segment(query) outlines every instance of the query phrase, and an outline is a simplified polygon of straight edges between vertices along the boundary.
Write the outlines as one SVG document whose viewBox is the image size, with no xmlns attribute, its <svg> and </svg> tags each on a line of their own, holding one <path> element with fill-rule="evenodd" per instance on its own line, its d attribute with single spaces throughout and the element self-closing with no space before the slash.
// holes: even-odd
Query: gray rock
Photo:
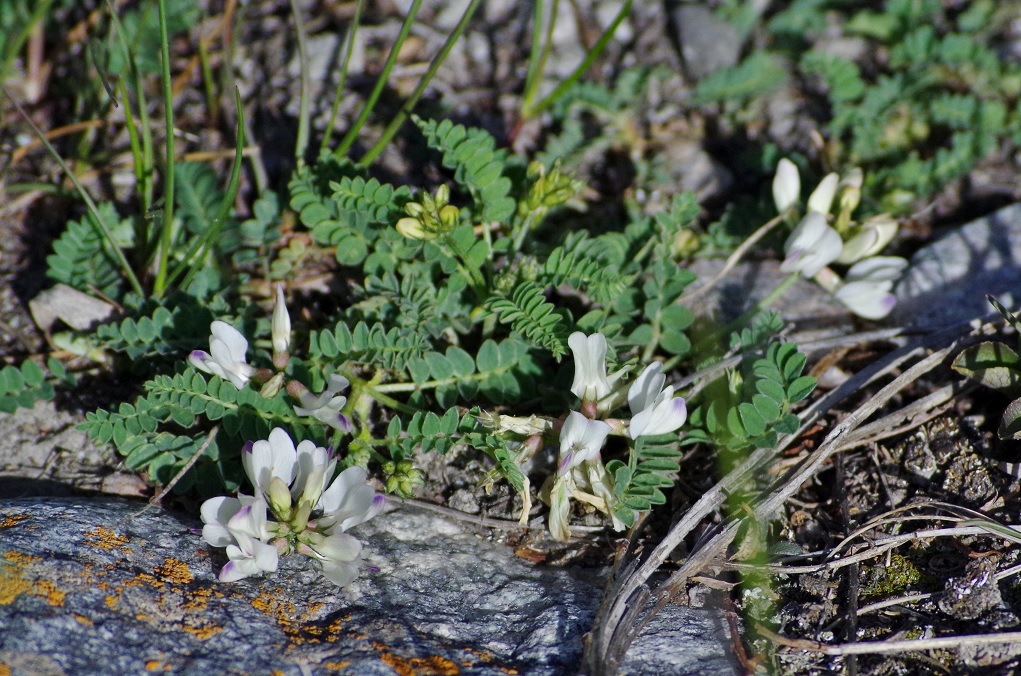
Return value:
<svg viewBox="0 0 1021 676">
<path fill-rule="evenodd" d="M 588 630 L 602 591 L 602 571 L 535 567 L 515 557 L 509 548 L 470 535 L 448 520 L 405 508 L 382 515 L 359 530 L 378 572 L 367 571 L 351 586 L 340 591 L 302 561 L 287 557 L 276 575 L 220 584 L 214 575 L 222 554 L 208 549 L 192 530 L 200 525 L 193 517 L 145 508 L 145 503 L 114 499 L 30 498 L 0 502 L 0 664 L 18 673 L 89 674 L 137 674 L 166 669 L 178 674 L 253 673 L 454 674 L 568 674 L 577 672 L 584 632 Z M 672 607 L 657 619 L 632 647 L 624 670 L 631 674 L 735 674 L 728 652 L 728 635 L 719 612 Z"/>
<path fill-rule="evenodd" d="M 669 19 L 676 32 L 679 50 L 682 57 L 687 75 L 697 81 L 714 72 L 736 64 L 740 54 L 742 39 L 737 29 L 732 25 L 715 14 L 708 7 L 699 4 L 679 5 L 669 12 Z"/>
<path fill-rule="evenodd" d="M 990 293 L 1008 307 L 1013 307 L 1021 298 L 1018 294 L 1021 289 L 1021 205 L 1015 204 L 955 229 L 919 250 L 912 258 L 909 267 L 895 289 L 898 304 L 890 318 L 893 322 L 918 326 L 946 326 L 989 314 L 993 309 L 984 297 Z"/>
</svg>

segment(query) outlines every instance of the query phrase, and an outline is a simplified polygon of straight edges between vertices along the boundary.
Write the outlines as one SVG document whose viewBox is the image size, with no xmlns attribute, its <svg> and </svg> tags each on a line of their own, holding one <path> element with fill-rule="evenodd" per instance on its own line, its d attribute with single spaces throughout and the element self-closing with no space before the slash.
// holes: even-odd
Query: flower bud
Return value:
<svg viewBox="0 0 1021 676">
<path fill-rule="evenodd" d="M 291 516 L 291 498 L 290 491 L 286 483 L 279 476 L 273 476 L 268 485 L 265 492 L 270 508 L 277 517 L 284 521 L 289 521 Z"/>
<path fill-rule="evenodd" d="M 294 532 L 300 533 L 306 530 L 313 505 L 311 502 L 305 501 L 300 502 L 291 519 L 290 522 Z"/>
<path fill-rule="evenodd" d="M 273 377 L 266 381 L 260 390 L 260 396 L 266 398 L 273 398 L 281 390 L 284 384 L 285 376 L 283 373 L 276 373 Z"/>
<path fill-rule="evenodd" d="M 399 219 L 396 226 L 397 231 L 406 238 L 426 241 L 436 239 L 433 234 L 426 232 L 421 221 L 413 217 L 407 217 Z"/>
<path fill-rule="evenodd" d="M 449 186 L 446 184 L 441 184 L 436 191 L 435 198 L 436 208 L 442 208 L 449 203 L 450 193 Z"/>
<path fill-rule="evenodd" d="M 839 176 L 835 173 L 831 173 L 824 177 L 817 187 L 810 196 L 808 202 L 808 209 L 825 215 L 829 213 L 834 199 L 839 182 Z"/>
<path fill-rule="evenodd" d="M 286 354 L 289 346 L 291 330 L 291 323 L 286 304 L 283 283 L 276 283 L 276 298 L 272 316 L 271 333 L 274 357 L 279 354 Z"/>
<path fill-rule="evenodd" d="M 861 190 L 863 183 L 863 171 L 856 167 L 852 169 L 841 179 L 839 188 L 841 188 L 838 206 L 841 212 L 853 212 L 860 202 L 861 196 Z"/>
<path fill-rule="evenodd" d="M 782 213 L 797 204 L 800 198 L 800 176 L 796 165 L 787 158 L 782 158 L 778 163 L 772 186 L 773 199 L 778 213 Z"/>
<path fill-rule="evenodd" d="M 440 222 L 446 230 L 453 230 L 456 226 L 460 217 L 460 210 L 456 207 L 452 205 L 446 205 L 439 210 L 438 214 Z"/>
</svg>

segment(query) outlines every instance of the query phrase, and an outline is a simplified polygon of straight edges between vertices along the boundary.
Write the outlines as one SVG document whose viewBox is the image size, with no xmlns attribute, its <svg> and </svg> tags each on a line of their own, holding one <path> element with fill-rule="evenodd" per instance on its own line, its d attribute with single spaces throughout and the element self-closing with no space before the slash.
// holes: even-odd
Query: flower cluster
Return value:
<svg viewBox="0 0 1021 676">
<path fill-rule="evenodd" d="M 554 538 L 565 541 L 569 538 L 568 517 L 572 497 L 595 507 L 610 516 L 617 531 L 624 527 L 614 513 L 616 502 L 613 481 L 600 459 L 600 452 L 609 434 L 623 424 L 594 418 L 610 413 L 624 401 L 624 389 L 616 386 L 627 369 L 608 374 L 606 364 L 607 340 L 600 332 L 589 336 L 576 331 L 567 340 L 575 360 L 575 374 L 571 390 L 581 401 L 582 412 L 571 411 L 563 423 L 560 435 L 558 471 L 546 483 L 541 492 L 542 497 L 550 506 L 549 529 Z M 626 392 L 626 398 L 632 415 L 623 433 L 631 439 L 674 432 L 685 422 L 687 415 L 685 400 L 674 396 L 674 386 L 666 386 L 661 362 L 654 362 L 644 369 Z"/>
<path fill-rule="evenodd" d="M 351 466 L 334 477 L 337 461 L 332 451 L 306 439 L 296 446 L 286 431 L 275 427 L 267 439 L 247 444 L 241 460 L 256 494 L 211 498 L 201 506 L 202 538 L 213 547 L 225 547 L 229 562 L 220 570 L 220 581 L 233 581 L 259 573 L 276 571 L 279 557 L 296 552 L 314 559 L 327 579 L 343 587 L 357 576 L 361 558 L 361 543 L 345 531 L 380 512 L 385 500 L 368 485 L 365 469 Z M 240 389 L 251 383 L 262 383 L 261 395 L 274 396 L 283 387 L 295 399 L 294 414 L 316 420 L 344 433 L 350 431 L 350 422 L 344 411 L 348 399 L 338 393 L 349 386 L 349 381 L 338 373 L 330 376 L 325 390 L 316 396 L 297 380 L 288 381 L 284 374 L 290 359 L 291 324 L 282 285 L 277 285 L 271 327 L 274 372 L 270 369 L 257 369 L 247 363 L 248 341 L 237 329 L 219 319 L 211 324 L 210 351 L 195 350 L 188 358 L 193 367 L 228 381 Z"/>
<path fill-rule="evenodd" d="M 879 319 L 886 316 L 894 307 L 895 299 L 891 292 L 907 263 L 903 258 L 877 256 L 894 237 L 898 228 L 897 221 L 886 215 L 880 215 L 859 223 L 851 222 L 851 214 L 860 202 L 862 179 L 861 170 L 853 170 L 841 179 L 836 173 L 828 173 L 809 197 L 807 211 L 794 228 L 784 245 L 786 258 L 781 265 L 782 272 L 797 273 L 812 278 L 854 313 L 869 319 Z M 779 162 L 772 186 L 775 206 L 781 214 L 794 215 L 799 203 L 801 186 L 797 166 L 785 158 Z M 827 266 L 834 263 L 851 266 L 842 278 Z M 831 225 L 829 216 L 835 198 L 838 210 Z"/>
<path fill-rule="evenodd" d="M 337 463 L 332 451 L 305 440 L 296 446 L 284 429 L 274 428 L 267 439 L 247 444 L 243 452 L 244 469 L 255 490 L 255 496 L 217 497 L 204 501 L 200 511 L 203 523 L 202 538 L 213 547 L 225 547 L 229 561 L 221 570 L 219 579 L 227 583 L 263 572 L 276 572 L 279 557 L 296 552 L 316 561 L 325 577 L 338 586 L 346 586 L 357 577 L 361 563 L 362 544 L 346 531 L 380 513 L 386 500 L 367 484 L 365 470 L 353 466 L 333 477 Z"/>
<path fill-rule="evenodd" d="M 190 354 L 189 361 L 195 368 L 229 381 L 239 390 L 251 381 L 263 383 L 261 393 L 265 396 L 274 396 L 285 383 L 283 371 L 288 365 L 291 330 L 291 323 L 285 300 L 283 285 L 277 284 L 271 324 L 271 337 L 274 365 L 279 372 L 275 374 L 268 369 L 257 369 L 247 363 L 248 340 L 238 330 L 219 319 L 211 323 L 210 351 L 196 350 Z M 338 374 L 331 374 L 326 389 L 318 395 L 313 394 L 300 382 L 293 380 L 286 383 L 286 391 L 298 401 L 293 407 L 296 415 L 315 419 L 345 433 L 351 430 L 350 420 L 343 411 L 348 402 L 347 398 L 338 394 L 350 385 L 348 379 Z"/>
</svg>

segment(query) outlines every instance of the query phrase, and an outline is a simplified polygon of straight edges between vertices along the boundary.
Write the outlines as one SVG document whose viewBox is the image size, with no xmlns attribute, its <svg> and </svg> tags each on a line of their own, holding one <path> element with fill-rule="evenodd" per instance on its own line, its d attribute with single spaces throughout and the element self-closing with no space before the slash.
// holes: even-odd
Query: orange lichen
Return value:
<svg viewBox="0 0 1021 676">
<path fill-rule="evenodd" d="M 10 528 L 17 525 L 23 521 L 29 519 L 29 515 L 23 513 L 21 514 L 6 514 L 0 515 L 0 529 Z"/>
<path fill-rule="evenodd" d="M 155 569 L 156 575 L 165 581 L 181 585 L 193 582 L 194 578 L 187 564 L 180 560 L 167 557 L 162 564 Z"/>
<path fill-rule="evenodd" d="M 72 613 L 72 617 L 81 624 L 88 627 L 92 627 L 95 624 L 93 620 L 85 616 L 76 613 Z"/>
<path fill-rule="evenodd" d="M 22 575 L 22 571 L 19 567 L 12 565 L 0 566 L 0 605 L 7 605 L 11 603 L 22 594 L 32 592 L 34 585 L 30 580 L 26 580 Z"/>
<path fill-rule="evenodd" d="M 333 671 L 340 671 L 345 669 L 350 666 L 350 662 L 346 661 L 335 662 L 328 661 L 321 664 L 325 669 Z"/>
<path fill-rule="evenodd" d="M 52 606 L 62 606 L 65 598 L 65 592 L 57 588 L 55 584 L 48 580 L 37 580 L 34 585 L 33 593 L 43 598 Z"/>
<path fill-rule="evenodd" d="M 209 624 L 203 624 L 199 626 L 191 626 L 186 624 L 181 628 L 186 632 L 191 634 L 201 640 L 205 640 L 224 630 L 222 627 Z"/>
<path fill-rule="evenodd" d="M 41 557 L 31 555 L 16 551 L 8 551 L 3 554 L 4 559 L 13 564 L 24 566 L 41 560 Z"/>
<path fill-rule="evenodd" d="M 394 655 L 384 643 L 372 642 L 373 647 L 379 652 L 380 660 L 389 666 L 400 676 L 454 676 L 460 673 L 460 667 L 452 660 L 439 656 L 405 658 Z"/>
<path fill-rule="evenodd" d="M 492 652 L 467 648 L 463 651 L 473 656 L 480 662 L 487 664 L 492 664 L 498 659 Z M 509 667 L 497 666 L 498 669 L 509 675 L 516 675 L 519 673 L 516 669 Z M 466 666 L 474 666 L 473 662 L 465 661 Z"/>
<path fill-rule="evenodd" d="M 340 617 L 325 625 L 316 621 L 314 610 L 321 608 L 322 604 L 312 604 L 313 609 L 300 612 L 292 602 L 283 602 L 265 596 L 261 596 L 251 600 L 252 606 L 257 610 L 275 619 L 278 626 L 288 638 L 292 646 L 302 645 L 310 643 L 331 642 L 338 640 L 339 634 L 347 617 Z"/>
<path fill-rule="evenodd" d="M 125 546 L 129 540 L 127 536 L 120 535 L 112 531 L 101 526 L 98 526 L 92 530 L 84 533 L 90 544 L 105 551 L 119 550 L 125 553 L 132 553 L 131 549 Z"/>
<path fill-rule="evenodd" d="M 119 602 L 119 598 L 111 595 L 107 595 L 104 599 L 104 604 L 112 610 L 116 610 Z"/>
<path fill-rule="evenodd" d="M 198 611 L 205 610 L 208 606 L 209 600 L 214 597 L 214 592 L 208 588 L 199 588 L 188 594 L 186 599 L 181 605 L 182 609 L 194 611 Z"/>
<path fill-rule="evenodd" d="M 172 670 L 172 666 L 168 663 L 162 660 L 148 660 L 144 667 L 146 671 L 153 672 L 161 671 L 164 672 L 169 672 Z"/>
<path fill-rule="evenodd" d="M 11 676 L 12 672 L 10 667 L 6 664 L 0 663 L 0 676 Z"/>
<path fill-rule="evenodd" d="M 51 580 L 33 580 L 25 577 L 25 569 L 30 565 L 42 559 L 38 557 L 14 551 L 4 552 L 3 557 L 7 564 L 0 566 L 0 605 L 6 605 L 11 603 L 22 594 L 29 593 L 44 599 L 52 606 L 62 606 L 66 592 L 59 589 Z"/>
<path fill-rule="evenodd" d="M 163 581 L 152 575 L 147 573 L 139 573 L 136 577 L 136 584 L 133 586 L 138 586 L 137 582 L 144 584 L 156 589 L 162 589 L 166 586 Z"/>
</svg>

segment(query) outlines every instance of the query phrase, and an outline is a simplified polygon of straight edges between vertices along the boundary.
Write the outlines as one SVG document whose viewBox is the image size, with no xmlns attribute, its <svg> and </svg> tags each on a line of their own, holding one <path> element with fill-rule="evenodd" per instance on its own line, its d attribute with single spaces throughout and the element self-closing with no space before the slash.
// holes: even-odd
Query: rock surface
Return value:
<svg viewBox="0 0 1021 676">
<path fill-rule="evenodd" d="M 466 533 L 450 520 L 402 507 L 363 526 L 359 531 L 379 572 L 366 571 L 352 586 L 340 591 L 296 558 L 283 559 L 277 575 L 222 584 L 214 577 L 222 553 L 209 550 L 192 530 L 200 525 L 193 517 L 148 508 L 142 502 L 103 498 L 27 498 L 0 501 L 0 665 L 15 674 L 137 674 L 152 671 L 180 674 L 240 673 L 465 674 L 576 674 L 583 642 L 603 590 L 600 571 L 537 567 L 516 558 L 510 549 Z M 632 647 L 623 670 L 630 674 L 734 674 L 725 623 L 719 612 L 673 607 L 656 619 Z"/>
<path fill-rule="evenodd" d="M 912 257 L 909 267 L 895 289 L 898 303 L 891 318 L 892 322 L 923 326 L 946 326 L 989 314 L 994 309 L 985 299 L 986 294 L 994 295 L 1009 308 L 1014 308 L 1021 299 L 1021 204 L 1015 204 L 955 229 L 922 248 Z"/>
</svg>

